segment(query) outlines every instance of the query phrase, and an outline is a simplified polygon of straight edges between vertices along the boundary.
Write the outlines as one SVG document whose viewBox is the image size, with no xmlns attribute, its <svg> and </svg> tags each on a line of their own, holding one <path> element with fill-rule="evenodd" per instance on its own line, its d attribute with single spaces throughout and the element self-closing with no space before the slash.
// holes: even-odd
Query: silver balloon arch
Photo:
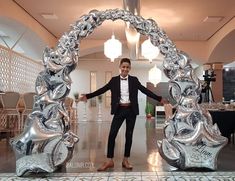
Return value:
<svg viewBox="0 0 235 181">
<path fill-rule="evenodd" d="M 161 53 L 165 58 L 163 64 L 165 75 L 170 79 L 169 84 L 169 94 L 176 102 L 175 106 L 176 110 L 173 116 L 167 120 L 164 129 L 164 139 L 158 142 L 159 150 L 162 157 L 170 164 L 181 169 L 193 168 L 197 167 L 202 168 L 216 169 L 218 153 L 227 142 L 227 138 L 221 136 L 220 132 L 217 125 L 213 125 L 211 117 L 208 111 L 202 109 L 197 103 L 201 90 L 201 86 L 199 80 L 195 75 L 192 67 L 190 63 L 191 59 L 184 53 L 177 50 L 175 45 L 168 37 L 158 26 L 154 20 L 136 16 L 127 11 L 119 9 L 113 9 L 102 11 L 93 10 L 87 15 L 83 15 L 76 23 L 72 25 L 71 30 L 60 38 L 58 44 L 54 49 L 46 48 L 43 57 L 44 71 L 40 72 L 36 81 L 36 93 L 33 111 L 27 118 L 23 131 L 20 135 L 10 140 L 16 156 L 16 172 L 19 177 L 28 172 L 53 172 L 60 166 L 66 163 L 72 156 L 74 145 L 79 140 L 77 136 L 70 131 L 69 119 L 63 103 L 65 97 L 69 94 L 71 86 L 70 72 L 75 69 L 79 54 L 79 48 L 80 40 L 86 37 L 105 20 L 110 20 L 114 21 L 120 19 L 133 25 L 137 31 L 143 35 L 149 36 L 153 45 L 159 47 Z"/>
</svg>

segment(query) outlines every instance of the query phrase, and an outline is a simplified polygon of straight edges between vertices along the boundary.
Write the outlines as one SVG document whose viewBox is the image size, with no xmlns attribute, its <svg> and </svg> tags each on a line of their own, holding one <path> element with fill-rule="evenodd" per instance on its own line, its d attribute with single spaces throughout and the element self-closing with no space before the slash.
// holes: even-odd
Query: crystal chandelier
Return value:
<svg viewBox="0 0 235 181">
<path fill-rule="evenodd" d="M 120 41 L 114 38 L 116 37 L 113 35 L 112 34 L 112 38 L 108 40 L 104 43 L 104 52 L 105 56 L 111 59 L 111 62 L 114 62 L 114 59 L 120 57 L 118 56 L 122 55 L 122 45 Z"/>
</svg>

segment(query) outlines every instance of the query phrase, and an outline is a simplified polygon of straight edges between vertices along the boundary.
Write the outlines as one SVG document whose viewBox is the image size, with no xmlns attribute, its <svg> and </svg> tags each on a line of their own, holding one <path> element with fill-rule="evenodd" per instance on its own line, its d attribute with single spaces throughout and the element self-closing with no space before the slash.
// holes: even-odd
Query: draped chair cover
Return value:
<svg viewBox="0 0 235 181">
<path fill-rule="evenodd" d="M 1 96 L 2 98 L 2 103 L 3 107 L 2 111 L 2 115 L 4 118 L 5 119 L 1 119 L 1 126 L 8 130 L 12 133 L 17 130 L 20 130 L 20 121 L 21 123 L 20 115 L 19 111 L 17 107 L 19 101 L 20 95 L 19 93 L 15 92 L 4 92 L 6 93 Z"/>
</svg>

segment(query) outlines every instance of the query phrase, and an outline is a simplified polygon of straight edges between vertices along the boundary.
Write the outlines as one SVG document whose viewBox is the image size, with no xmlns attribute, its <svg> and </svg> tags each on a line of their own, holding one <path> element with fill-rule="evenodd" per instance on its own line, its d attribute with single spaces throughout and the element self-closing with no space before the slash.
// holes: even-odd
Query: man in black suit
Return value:
<svg viewBox="0 0 235 181">
<path fill-rule="evenodd" d="M 97 171 L 105 171 L 109 168 L 114 168 L 114 161 L 113 163 L 115 140 L 118 132 L 125 119 L 126 121 L 126 131 L 125 135 L 126 139 L 125 145 L 124 158 L 122 164 L 123 167 L 127 169 L 133 169 L 132 165 L 127 161 L 130 156 L 130 152 L 132 143 L 133 130 L 135 125 L 136 117 L 139 113 L 138 100 L 138 90 L 139 90 L 148 96 L 164 104 L 169 102 L 160 96 L 158 96 L 146 88 L 139 82 L 138 78 L 130 75 L 128 75 L 131 68 L 131 64 L 130 59 L 126 58 L 121 59 L 119 67 L 121 72 L 119 76 L 112 77 L 112 79 L 103 87 L 99 89 L 92 93 L 83 95 L 79 100 L 85 101 L 91 98 L 102 94 L 109 90 L 111 91 L 111 114 L 114 115 L 111 125 L 108 141 L 107 157 L 108 159 Z"/>
</svg>

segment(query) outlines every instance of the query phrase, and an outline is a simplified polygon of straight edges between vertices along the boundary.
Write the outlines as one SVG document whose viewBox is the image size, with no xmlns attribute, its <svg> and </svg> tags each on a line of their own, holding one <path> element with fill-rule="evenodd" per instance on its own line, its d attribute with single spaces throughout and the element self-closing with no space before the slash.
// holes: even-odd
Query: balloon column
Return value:
<svg viewBox="0 0 235 181">
<path fill-rule="evenodd" d="M 184 52 L 178 52 L 179 59 L 176 61 L 170 61 L 166 58 L 163 63 L 165 75 L 172 80 L 169 81 L 169 94 L 176 103 L 176 110 L 173 116 L 167 119 L 164 129 L 164 139 L 158 142 L 161 156 L 171 165 L 181 169 L 196 168 L 208 168 L 214 170 L 217 168 L 217 157 L 219 152 L 227 142 L 227 138 L 222 136 L 216 124 L 214 126 L 209 112 L 198 105 L 198 101 L 201 90 L 201 86 L 199 80 L 195 75 L 192 67 L 190 64 L 190 59 Z"/>
</svg>

